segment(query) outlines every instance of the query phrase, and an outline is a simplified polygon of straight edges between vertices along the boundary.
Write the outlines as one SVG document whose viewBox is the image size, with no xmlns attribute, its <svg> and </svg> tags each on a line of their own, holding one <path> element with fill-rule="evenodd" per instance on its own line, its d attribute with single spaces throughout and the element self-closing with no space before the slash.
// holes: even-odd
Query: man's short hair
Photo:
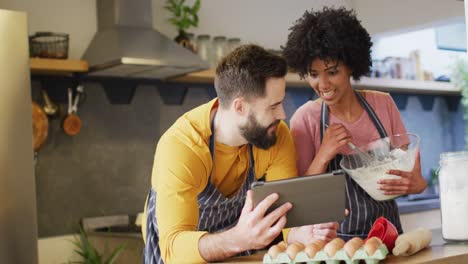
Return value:
<svg viewBox="0 0 468 264">
<path fill-rule="evenodd" d="M 257 45 L 250 44 L 241 46 L 237 48 L 222 59 L 219 63 L 216 69 L 215 86 L 219 101 L 220 106 L 224 108 L 228 108 L 236 97 L 243 97 L 249 100 L 256 97 L 265 97 L 265 85 L 268 78 L 280 78 L 285 76 L 287 72 L 287 62 L 281 57 L 272 53 Z"/>
</svg>

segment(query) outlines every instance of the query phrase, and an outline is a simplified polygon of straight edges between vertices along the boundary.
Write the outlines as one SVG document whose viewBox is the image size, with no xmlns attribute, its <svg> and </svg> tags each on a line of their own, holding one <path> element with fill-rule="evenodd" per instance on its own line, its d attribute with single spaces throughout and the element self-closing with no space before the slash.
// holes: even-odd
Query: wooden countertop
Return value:
<svg viewBox="0 0 468 264">
<path fill-rule="evenodd" d="M 390 264 L 415 263 L 446 264 L 464 264 L 468 263 L 468 244 L 447 244 L 443 241 L 440 229 L 432 230 L 433 238 L 431 246 L 419 252 L 412 256 L 406 257 L 398 257 L 390 255 L 380 263 Z M 223 263 L 250 263 L 254 264 L 262 263 L 264 252 L 259 253 L 251 256 L 233 258 Z"/>
<path fill-rule="evenodd" d="M 86 61 L 78 60 L 53 59 L 39 58 L 30 58 L 30 65 L 31 73 L 36 74 L 61 75 L 67 75 L 78 72 L 88 72 L 88 64 Z"/>
</svg>

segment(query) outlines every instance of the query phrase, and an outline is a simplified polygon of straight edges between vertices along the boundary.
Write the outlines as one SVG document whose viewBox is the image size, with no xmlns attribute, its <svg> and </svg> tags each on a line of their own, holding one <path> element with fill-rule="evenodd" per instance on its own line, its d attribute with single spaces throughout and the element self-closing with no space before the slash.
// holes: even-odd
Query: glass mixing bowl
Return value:
<svg viewBox="0 0 468 264">
<path fill-rule="evenodd" d="M 414 166 L 420 142 L 419 135 L 408 133 L 406 134 L 399 134 L 380 139 L 358 147 L 367 152 L 371 158 L 370 160 L 358 152 L 354 151 L 347 155 L 344 155 L 340 163 L 341 168 L 345 170 L 350 176 L 355 181 L 374 199 L 380 201 L 394 199 L 400 195 L 385 195 L 383 191 L 378 189 L 379 185 L 377 181 L 381 179 L 398 179 L 402 177 L 385 173 L 390 169 L 405 171 L 411 171 Z"/>
</svg>

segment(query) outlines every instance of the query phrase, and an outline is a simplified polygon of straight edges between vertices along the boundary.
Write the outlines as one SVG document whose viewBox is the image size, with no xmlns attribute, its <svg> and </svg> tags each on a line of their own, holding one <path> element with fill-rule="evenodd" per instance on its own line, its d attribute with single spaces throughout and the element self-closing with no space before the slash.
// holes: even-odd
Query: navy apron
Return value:
<svg viewBox="0 0 468 264">
<path fill-rule="evenodd" d="M 241 187 L 233 197 L 229 198 L 224 197 L 211 182 L 212 173 L 210 174 L 207 185 L 203 191 L 198 196 L 199 218 L 197 231 L 206 231 L 210 233 L 219 232 L 233 227 L 237 222 L 245 202 L 246 194 L 252 183 L 256 180 L 254 159 L 251 144 L 249 144 L 249 150 L 250 162 L 246 179 Z M 148 198 L 147 209 L 146 242 L 143 254 L 144 264 L 163 264 L 159 246 L 159 241 L 157 220 L 155 215 L 156 193 L 151 187 Z M 215 159 L 214 155 L 215 151 L 215 145 L 214 116 L 211 126 L 212 134 L 209 141 L 209 147 L 214 165 Z M 252 255 L 256 251 L 244 251 L 238 255 Z"/>
<path fill-rule="evenodd" d="M 366 238 L 374 222 L 378 217 L 382 216 L 386 218 L 394 224 L 400 234 L 403 233 L 400 220 L 398 207 L 395 200 L 381 201 L 376 201 L 365 192 L 350 176 L 346 174 L 346 208 L 349 209 L 349 216 L 342 221 L 338 230 L 338 236 L 346 241 L 354 237 Z M 388 136 L 383 125 L 372 108 L 360 93 L 356 92 L 355 93 L 359 101 L 371 119 L 381 138 L 384 138 Z M 325 131 L 329 123 L 329 113 L 328 108 L 324 102 L 322 102 L 321 115 L 321 126 L 320 134 L 322 142 Z M 334 159 L 330 161 L 327 172 L 340 169 L 340 161 L 343 155 L 337 154 Z"/>
</svg>

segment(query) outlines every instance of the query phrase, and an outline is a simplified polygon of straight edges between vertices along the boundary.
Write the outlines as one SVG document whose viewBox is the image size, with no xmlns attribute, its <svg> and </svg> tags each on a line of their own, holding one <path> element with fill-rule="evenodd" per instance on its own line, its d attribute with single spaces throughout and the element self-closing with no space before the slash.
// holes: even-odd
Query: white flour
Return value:
<svg viewBox="0 0 468 264">
<path fill-rule="evenodd" d="M 440 189 L 441 214 L 442 216 L 442 231 L 444 239 L 455 240 L 463 240 L 468 241 L 468 160 L 457 160 L 449 159 L 441 162 L 441 169 L 439 173 Z"/>
<path fill-rule="evenodd" d="M 393 199 L 399 195 L 385 195 L 382 190 L 378 190 L 379 184 L 376 182 L 381 179 L 399 179 L 399 176 L 387 174 L 386 172 L 391 169 L 406 171 L 411 171 L 413 168 L 415 159 L 414 158 L 416 150 L 406 151 L 399 149 L 393 149 L 384 160 L 378 161 L 373 161 L 369 166 L 360 168 L 353 170 L 345 170 L 373 199 L 381 201 L 384 200 Z"/>
<path fill-rule="evenodd" d="M 468 240 L 468 187 L 460 189 L 450 190 L 441 191 L 441 203 L 442 225 L 442 231 L 444 239 L 459 240 Z"/>
</svg>

